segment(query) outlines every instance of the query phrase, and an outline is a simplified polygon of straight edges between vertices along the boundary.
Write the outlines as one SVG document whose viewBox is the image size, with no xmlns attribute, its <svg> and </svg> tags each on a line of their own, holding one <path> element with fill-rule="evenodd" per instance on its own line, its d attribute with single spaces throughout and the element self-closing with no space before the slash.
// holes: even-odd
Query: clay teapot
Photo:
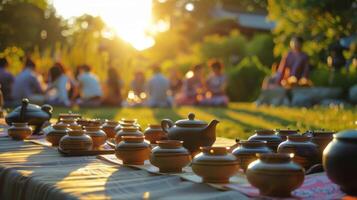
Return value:
<svg viewBox="0 0 357 200">
<path fill-rule="evenodd" d="M 357 147 L 357 130 L 345 130 L 333 135 L 333 140 L 328 144 L 323 153 L 323 166 L 329 179 L 341 187 L 341 190 L 350 195 L 357 196 Z"/>
<path fill-rule="evenodd" d="M 191 154 L 198 152 L 201 146 L 211 146 L 215 142 L 216 138 L 216 126 L 220 121 L 213 119 L 208 126 L 206 122 L 198 120 L 195 120 L 195 114 L 191 113 L 188 115 L 188 119 L 179 120 L 174 123 L 169 119 L 163 119 L 161 123 L 162 129 L 167 133 L 170 140 L 179 140 L 184 141 L 183 146 L 191 152 Z"/>
<path fill-rule="evenodd" d="M 22 101 L 22 105 L 16 108 L 10 113 L 7 115 L 5 119 L 7 124 L 10 125 L 14 122 L 26 122 L 30 125 L 35 126 L 34 134 L 38 134 L 40 132 L 41 128 L 45 122 L 49 121 L 52 115 L 52 108 L 51 106 L 46 104 L 41 107 L 37 105 L 33 104 L 29 104 L 29 100 L 27 99 L 23 99 Z"/>
</svg>

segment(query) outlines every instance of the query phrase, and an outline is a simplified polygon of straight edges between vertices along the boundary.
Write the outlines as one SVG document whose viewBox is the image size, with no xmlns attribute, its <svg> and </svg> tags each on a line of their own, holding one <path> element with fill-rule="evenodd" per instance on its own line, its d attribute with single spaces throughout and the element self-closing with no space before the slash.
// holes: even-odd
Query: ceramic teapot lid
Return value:
<svg viewBox="0 0 357 200">
<path fill-rule="evenodd" d="M 334 138 L 344 140 L 350 140 L 357 141 L 357 130 L 346 130 L 344 131 L 339 132 L 336 134 L 334 134 Z"/>
<path fill-rule="evenodd" d="M 195 120 L 195 114 L 193 113 L 189 113 L 188 118 L 189 119 L 184 119 L 176 121 L 175 124 L 176 125 L 182 127 L 202 127 L 207 125 L 208 124 L 204 121 L 199 120 Z"/>
<path fill-rule="evenodd" d="M 28 99 L 23 99 L 22 102 L 22 106 L 18 106 L 18 107 L 13 110 L 13 112 L 17 112 L 20 113 L 23 105 L 24 106 L 26 106 L 26 113 L 32 113 L 39 112 L 43 112 L 43 109 L 39 106 L 34 104 L 30 104 Z M 47 109 L 52 110 L 52 107 L 46 104 L 42 106 L 49 107 L 51 107 Z"/>
</svg>

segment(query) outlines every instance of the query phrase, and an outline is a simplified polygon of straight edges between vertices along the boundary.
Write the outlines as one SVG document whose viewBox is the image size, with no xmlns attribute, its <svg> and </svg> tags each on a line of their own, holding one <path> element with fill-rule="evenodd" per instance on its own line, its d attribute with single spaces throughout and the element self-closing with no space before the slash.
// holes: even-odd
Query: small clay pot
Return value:
<svg viewBox="0 0 357 200">
<path fill-rule="evenodd" d="M 75 119 L 71 118 L 63 118 L 65 119 L 61 119 L 59 123 L 59 124 L 62 123 L 67 124 L 69 125 L 69 129 L 74 130 L 82 130 L 82 126 L 78 124 L 77 123 Z"/>
<path fill-rule="evenodd" d="M 77 119 L 76 123 L 77 121 L 77 125 L 78 124 L 82 127 L 90 125 L 90 120 L 89 119 L 85 119 L 81 118 L 82 119 Z"/>
<path fill-rule="evenodd" d="M 149 127 L 144 131 L 145 139 L 149 141 L 150 141 L 151 144 L 156 144 L 156 141 L 167 139 L 167 135 L 166 132 L 164 132 L 161 126 L 162 125 L 149 124 Z"/>
<path fill-rule="evenodd" d="M 100 128 L 103 128 L 99 125 L 93 125 L 91 126 L 86 126 L 84 127 L 85 133 L 91 137 L 93 142 L 93 148 L 98 148 L 106 143 L 107 137 L 107 136 L 103 130 Z"/>
<path fill-rule="evenodd" d="M 141 129 L 141 128 L 139 124 L 138 124 L 136 119 L 125 119 L 123 118 L 115 128 L 116 133 L 117 133 L 124 127 L 137 127 L 140 131 Z"/>
<path fill-rule="evenodd" d="M 294 135 L 299 135 L 299 130 L 289 129 L 276 129 L 275 132 L 275 134 L 281 137 L 282 141 L 285 141 L 287 138 L 287 136 Z"/>
<path fill-rule="evenodd" d="M 193 172 L 202 178 L 203 182 L 210 183 L 229 183 L 229 178 L 239 171 L 239 166 L 238 162 L 235 156 L 228 152 L 228 147 L 201 147 L 202 153 L 197 154 L 193 159 L 192 164 L 192 168 Z"/>
<path fill-rule="evenodd" d="M 252 140 L 250 141 L 244 140 L 238 142 L 239 146 L 232 151 L 232 154 L 236 156 L 240 166 L 245 172 L 246 170 L 248 165 L 252 162 L 257 159 L 256 154 L 259 153 L 271 153 L 272 151 L 271 149 L 267 147 L 267 142 L 265 141 L 256 141 Z"/>
<path fill-rule="evenodd" d="M 152 153 L 150 157 L 150 160 L 151 164 L 159 168 L 159 171 L 165 173 L 178 173 L 182 172 L 182 168 L 191 162 L 191 157 L 189 151 L 183 147 L 183 141 L 175 140 L 160 140 L 158 141 L 157 142 L 158 146 L 152 149 Z"/>
<path fill-rule="evenodd" d="M 254 135 L 253 135 L 247 140 L 252 141 L 252 140 L 259 141 L 265 141 L 267 142 L 267 146 L 275 152 L 276 152 L 279 144 L 283 141 L 281 137 L 277 135 L 276 135 L 274 130 L 256 130 Z"/>
<path fill-rule="evenodd" d="M 58 122 L 62 120 L 60 119 L 73 119 L 77 120 L 82 118 L 83 117 L 79 114 L 75 113 L 70 113 L 70 112 L 68 113 L 60 113 L 58 117 Z"/>
<path fill-rule="evenodd" d="M 107 121 L 103 124 L 102 129 L 106 134 L 108 138 L 115 138 L 116 133 L 115 128 L 119 123 L 120 122 L 109 120 L 105 120 Z"/>
<path fill-rule="evenodd" d="M 144 136 L 122 136 L 122 141 L 118 144 L 116 146 L 115 150 L 115 154 L 117 158 L 122 160 L 123 164 L 132 165 L 143 165 L 145 160 L 149 159 L 150 153 L 150 145 L 148 142 L 144 141 Z"/>
<path fill-rule="evenodd" d="M 52 144 L 52 146 L 58 146 L 59 144 L 60 139 L 64 136 L 67 135 L 70 129 L 68 124 L 56 124 L 52 126 L 52 130 L 48 132 L 48 134 L 46 136 L 46 140 Z"/>
<path fill-rule="evenodd" d="M 333 134 L 337 133 L 333 131 L 317 130 L 316 130 L 310 132 L 312 136 L 312 137 L 311 141 L 318 146 L 320 156 L 319 161 L 320 164 L 322 161 L 322 156 L 323 152 L 326 147 L 333 139 Z"/>
<path fill-rule="evenodd" d="M 12 138 L 16 140 L 23 140 L 31 136 L 32 132 L 32 128 L 27 125 L 29 124 L 25 122 L 23 123 L 17 122 L 19 123 L 13 122 L 11 127 L 6 131 L 8 131 L 8 135 Z"/>
<path fill-rule="evenodd" d="M 143 133 L 140 131 L 139 131 L 138 127 L 135 127 L 131 126 L 129 127 L 124 127 L 118 132 L 117 133 L 115 137 L 115 141 L 117 145 L 121 140 L 121 137 L 124 136 L 143 136 Z"/>
<path fill-rule="evenodd" d="M 299 164 L 307 170 L 308 169 L 314 165 L 318 163 L 320 157 L 319 156 L 319 151 L 317 145 L 311 142 L 311 137 L 307 136 L 299 135 L 290 135 L 287 140 L 281 143 L 278 148 L 278 153 L 293 153 L 294 155 L 294 159 L 293 157 L 294 162 L 295 162 Z"/>
<path fill-rule="evenodd" d="M 357 196 L 357 147 L 357 130 L 346 130 L 334 134 L 334 139 L 328 144 L 323 153 L 323 166 L 329 179 L 336 184 L 340 186 L 341 190 L 346 193 L 353 196 Z"/>
<path fill-rule="evenodd" d="M 92 141 L 91 137 L 85 134 L 85 131 L 81 130 L 70 130 L 67 135 L 63 136 L 60 141 L 59 143 L 59 147 L 63 150 L 70 150 L 83 151 L 92 149 L 93 142 Z"/>
<path fill-rule="evenodd" d="M 265 196 L 276 197 L 290 197 L 292 191 L 298 188 L 303 184 L 304 178 L 304 170 L 301 166 L 297 164 L 292 161 L 293 154 L 273 153 L 269 153 L 267 154 L 258 154 L 259 159 L 251 163 L 248 167 L 246 174 L 248 180 L 251 185 L 259 189 L 261 195 Z"/>
</svg>

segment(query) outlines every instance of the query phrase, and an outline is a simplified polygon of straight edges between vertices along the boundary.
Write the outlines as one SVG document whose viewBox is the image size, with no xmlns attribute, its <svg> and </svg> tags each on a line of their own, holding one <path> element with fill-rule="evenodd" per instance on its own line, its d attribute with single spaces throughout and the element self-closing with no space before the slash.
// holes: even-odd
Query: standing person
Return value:
<svg viewBox="0 0 357 200">
<path fill-rule="evenodd" d="M 14 78 L 12 74 L 8 72 L 6 68 L 8 67 L 8 62 L 6 58 L 0 58 L 0 79 L 1 91 L 3 95 L 4 105 L 6 106 L 11 104 L 12 96 L 11 97 L 11 92 L 14 80 Z"/>
<path fill-rule="evenodd" d="M 203 65 L 199 64 L 194 66 L 192 71 L 190 71 L 186 74 L 186 78 L 183 82 L 183 85 L 181 93 L 177 96 L 176 101 L 177 105 L 194 105 L 199 103 L 203 98 L 203 94 L 205 90 L 205 83 L 203 75 Z"/>
<path fill-rule="evenodd" d="M 120 77 L 115 67 L 109 67 L 107 74 L 107 79 L 105 89 L 105 96 L 103 102 L 104 104 L 114 106 L 121 106 L 122 100 L 121 91 L 123 86 L 123 82 Z"/>
<path fill-rule="evenodd" d="M 79 71 L 78 78 L 79 90 L 80 96 L 79 105 L 84 106 L 98 106 L 101 104 L 101 100 L 103 93 L 98 79 L 96 75 L 92 73 L 91 72 L 91 68 L 89 65 L 83 64 L 85 65 L 79 66 L 78 73 Z"/>
<path fill-rule="evenodd" d="M 170 83 L 170 87 L 171 95 L 174 97 L 180 92 L 183 84 L 182 77 L 179 71 L 174 68 L 173 67 L 170 71 L 169 79 Z"/>
<path fill-rule="evenodd" d="M 148 85 L 148 92 L 149 98 L 147 104 L 148 106 L 153 107 L 169 107 L 173 104 L 169 97 L 168 94 L 170 88 L 170 84 L 168 78 L 164 77 L 159 66 L 155 65 L 152 68 L 154 74 L 152 78 L 149 80 Z"/>
<path fill-rule="evenodd" d="M 303 39 L 300 37 L 293 37 L 290 42 L 290 46 L 291 50 L 283 57 L 279 65 L 278 72 L 278 83 L 279 83 L 284 86 L 294 85 L 298 83 L 301 80 L 299 79 L 306 80 L 307 78 L 310 70 L 309 65 L 308 58 L 307 54 L 302 51 Z"/>
<path fill-rule="evenodd" d="M 22 72 L 16 76 L 14 82 L 12 92 L 12 96 L 16 103 L 20 103 L 23 98 L 27 98 L 31 101 L 38 104 L 42 104 L 45 100 L 44 91 L 41 81 L 41 77 L 36 72 L 36 66 L 34 62 L 30 59 L 27 59 L 24 68 Z"/>
<path fill-rule="evenodd" d="M 65 69 L 61 63 L 55 63 L 53 67 L 50 68 L 49 73 L 49 82 L 48 86 L 46 90 L 46 100 L 49 104 L 53 105 L 66 106 L 70 106 L 71 104 L 69 97 L 70 81 L 69 77 L 66 74 Z"/>
<path fill-rule="evenodd" d="M 227 83 L 227 79 L 225 74 L 223 72 L 223 63 L 217 60 L 213 60 L 209 62 L 209 67 L 210 67 L 212 71 L 208 78 L 206 82 L 207 91 L 206 94 L 205 99 L 203 99 L 201 103 L 202 105 L 215 106 L 227 106 L 229 101 L 228 96 L 227 96 L 225 91 Z"/>
</svg>

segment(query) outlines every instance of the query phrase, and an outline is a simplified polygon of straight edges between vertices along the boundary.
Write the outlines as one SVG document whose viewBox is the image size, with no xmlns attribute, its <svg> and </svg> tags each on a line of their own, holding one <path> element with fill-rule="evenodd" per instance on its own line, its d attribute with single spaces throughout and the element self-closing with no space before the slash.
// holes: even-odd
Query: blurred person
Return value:
<svg viewBox="0 0 357 200">
<path fill-rule="evenodd" d="M 279 65 L 277 74 L 278 78 L 277 79 L 278 83 L 284 86 L 292 86 L 296 85 L 300 82 L 303 82 L 307 80 L 310 69 L 309 64 L 308 58 L 307 54 L 302 51 L 303 41 L 304 40 L 300 37 L 295 37 L 297 36 L 291 38 L 290 45 L 291 50 L 283 57 Z"/>
<path fill-rule="evenodd" d="M 172 105 L 172 101 L 168 95 L 169 90 L 170 88 L 170 84 L 169 80 L 165 77 L 163 75 L 159 66 L 155 65 L 152 67 L 153 73 L 153 77 L 149 80 L 147 89 L 149 97 L 148 98 L 147 105 L 151 107 L 171 107 Z"/>
<path fill-rule="evenodd" d="M 193 67 L 193 70 L 188 72 L 183 82 L 183 84 L 181 92 L 177 97 L 175 101 L 177 105 L 194 105 L 199 103 L 203 98 L 203 94 L 205 90 L 205 83 L 203 75 L 203 66 L 202 64 L 198 64 Z"/>
<path fill-rule="evenodd" d="M 107 105 L 116 106 L 121 106 L 122 100 L 121 91 L 123 86 L 123 82 L 120 77 L 118 73 L 116 68 L 112 67 L 109 67 L 107 73 L 107 79 L 105 87 L 105 96 L 103 100 L 103 103 Z"/>
<path fill-rule="evenodd" d="M 95 74 L 91 73 L 91 66 L 85 64 L 80 66 L 79 65 L 78 74 L 78 82 L 80 98 L 78 102 L 79 106 L 99 106 L 101 103 L 101 99 L 103 95 L 102 89 L 99 82 L 98 78 Z"/>
<path fill-rule="evenodd" d="M 6 58 L 0 58 L 0 79 L 1 91 L 3 95 L 4 105 L 7 106 L 11 104 L 12 99 L 11 92 L 14 80 L 14 76 L 9 72 L 8 72 L 6 68 L 8 67 L 8 62 Z"/>
<path fill-rule="evenodd" d="M 183 84 L 182 77 L 180 73 L 177 69 L 173 68 L 170 71 L 169 79 L 170 85 L 170 90 L 173 97 L 175 97 L 181 90 Z"/>
<path fill-rule="evenodd" d="M 209 66 L 212 71 L 207 80 L 206 81 L 206 87 L 207 91 L 205 97 L 200 103 L 201 105 L 212 106 L 227 106 L 229 101 L 228 97 L 226 94 L 227 79 L 225 74 L 223 72 L 223 63 L 217 60 L 213 60 L 209 62 Z"/>
<path fill-rule="evenodd" d="M 143 93 L 145 93 L 146 83 L 146 81 L 144 73 L 141 71 L 136 71 L 134 75 L 134 78 L 131 83 L 131 89 L 134 93 L 134 95 L 139 96 Z"/>
<path fill-rule="evenodd" d="M 44 93 L 44 87 L 40 75 L 36 73 L 36 66 L 34 62 L 30 59 L 26 59 L 25 64 L 23 71 L 16 76 L 14 82 L 12 90 L 12 96 L 16 104 L 20 103 L 23 98 L 27 98 L 34 103 L 39 104 L 45 103 L 44 102 L 45 98 Z"/>
<path fill-rule="evenodd" d="M 277 73 L 276 74 L 277 65 L 278 64 L 274 63 L 271 68 L 271 75 L 265 77 L 262 84 L 262 90 L 274 89 L 278 87 L 281 87 L 279 83 L 278 82 L 279 77 Z"/>
<path fill-rule="evenodd" d="M 46 90 L 46 102 L 52 105 L 65 106 L 70 106 L 71 104 L 69 97 L 69 92 L 71 83 L 70 79 L 66 74 L 66 72 L 64 66 L 60 63 L 55 63 L 49 70 L 49 81 L 48 86 Z"/>
</svg>

